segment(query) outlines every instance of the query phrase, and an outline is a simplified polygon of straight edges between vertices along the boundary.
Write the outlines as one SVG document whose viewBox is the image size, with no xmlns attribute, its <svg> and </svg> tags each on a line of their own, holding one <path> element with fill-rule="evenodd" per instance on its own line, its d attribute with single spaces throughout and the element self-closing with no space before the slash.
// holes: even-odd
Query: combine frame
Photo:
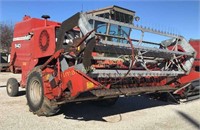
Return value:
<svg viewBox="0 0 200 130">
<path fill-rule="evenodd" d="M 183 96 L 185 87 L 180 81 L 182 77 L 190 74 L 196 55 L 194 48 L 181 36 L 141 26 L 135 26 L 133 22 L 135 18 L 135 12 L 127 9 L 116 6 L 110 7 L 89 12 L 82 13 L 78 13 L 61 23 L 59 23 L 47 20 L 49 16 L 43 16 L 44 20 L 25 16 L 22 22 L 17 23 L 14 30 L 14 36 L 11 53 L 11 68 L 12 72 L 22 72 L 22 79 L 20 83 L 21 87 L 26 88 L 26 95 L 28 104 L 32 112 L 40 116 L 49 116 L 55 114 L 59 109 L 61 104 L 78 101 L 93 100 L 99 100 L 104 103 L 112 105 L 121 94 L 126 96 L 147 93 L 154 93 L 169 92 Z M 8 95 L 13 96 L 17 96 L 19 84 L 15 78 L 8 79 L 7 88 Z M 165 36 L 166 39 L 158 43 L 143 40 L 145 33 L 152 33 L 158 35 Z M 137 30 L 141 32 L 141 39 L 131 39 L 131 30 Z M 194 80 L 200 77 L 196 75 L 189 79 Z"/>
</svg>

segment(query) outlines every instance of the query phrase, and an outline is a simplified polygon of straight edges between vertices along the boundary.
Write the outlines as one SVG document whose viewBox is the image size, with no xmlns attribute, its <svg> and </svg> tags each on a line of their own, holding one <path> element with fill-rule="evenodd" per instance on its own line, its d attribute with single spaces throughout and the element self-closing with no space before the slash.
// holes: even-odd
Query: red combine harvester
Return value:
<svg viewBox="0 0 200 130">
<path fill-rule="evenodd" d="M 191 41 L 192 47 L 187 41 L 181 36 L 145 27 L 134 25 L 134 20 L 138 20 L 133 11 L 116 6 L 110 7 L 83 13 L 78 13 L 61 23 L 50 21 L 48 20 L 49 16 L 45 15 L 41 17 L 45 19 L 32 18 L 29 16 L 25 16 L 22 21 L 15 25 L 11 54 L 10 68 L 13 73 L 22 73 L 22 77 L 20 82 L 13 78 L 10 78 L 7 83 L 7 92 L 9 96 L 17 96 L 19 87 L 26 88 L 26 96 L 29 108 L 35 114 L 42 116 L 51 116 L 57 112 L 62 104 L 70 102 L 92 100 L 96 100 L 97 102 L 109 105 L 113 105 L 121 95 L 127 96 L 148 93 L 160 93 L 167 92 L 173 95 L 177 95 L 181 98 L 187 98 L 190 91 L 192 96 L 197 94 L 196 88 L 191 81 L 198 81 L 199 75 L 199 59 L 195 60 L 196 52 L 192 46 L 194 45 L 195 49 L 199 41 L 195 42 Z M 157 43 L 144 40 L 144 34 L 151 33 L 167 38 Z M 141 34 L 141 38 L 137 39 L 130 39 L 132 30 L 138 30 Z"/>
</svg>

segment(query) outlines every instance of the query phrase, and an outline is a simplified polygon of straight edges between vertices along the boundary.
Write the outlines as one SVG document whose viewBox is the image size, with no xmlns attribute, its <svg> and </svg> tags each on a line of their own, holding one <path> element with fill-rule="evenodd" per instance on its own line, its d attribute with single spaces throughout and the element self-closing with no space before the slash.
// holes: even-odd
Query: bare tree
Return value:
<svg viewBox="0 0 200 130">
<path fill-rule="evenodd" d="M 13 29 L 14 31 L 13 26 L 14 25 L 10 24 L 0 23 L 0 48 L 3 49 L 9 50 L 10 49 L 13 38 Z"/>
</svg>

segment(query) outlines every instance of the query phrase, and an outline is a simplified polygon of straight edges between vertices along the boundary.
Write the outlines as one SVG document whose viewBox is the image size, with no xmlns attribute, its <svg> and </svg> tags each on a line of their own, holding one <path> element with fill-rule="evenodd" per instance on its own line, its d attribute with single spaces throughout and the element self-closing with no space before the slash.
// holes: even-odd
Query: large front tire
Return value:
<svg viewBox="0 0 200 130">
<path fill-rule="evenodd" d="M 59 111 L 59 106 L 51 103 L 53 102 L 49 100 L 44 96 L 43 83 L 41 74 L 41 70 L 40 69 L 36 69 L 36 71 L 32 71 L 29 75 L 27 80 L 27 84 L 26 95 L 28 105 L 30 109 L 33 113 L 38 115 L 39 116 L 51 116 L 55 114 Z"/>
</svg>

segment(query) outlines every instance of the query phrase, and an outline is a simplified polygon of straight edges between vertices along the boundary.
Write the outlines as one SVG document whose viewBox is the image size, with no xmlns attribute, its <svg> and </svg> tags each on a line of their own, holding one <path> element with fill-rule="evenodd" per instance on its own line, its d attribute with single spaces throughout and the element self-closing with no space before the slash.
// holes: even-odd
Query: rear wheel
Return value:
<svg viewBox="0 0 200 130">
<path fill-rule="evenodd" d="M 37 71 L 32 71 L 28 77 L 27 81 L 27 85 L 26 96 L 28 105 L 30 109 L 33 113 L 38 115 L 39 116 L 51 116 L 55 114 L 59 111 L 59 106 L 57 105 L 52 104 L 52 101 L 48 100 L 44 95 L 43 85 L 41 73 L 41 70 L 37 69 L 35 70 Z"/>
<path fill-rule="evenodd" d="M 11 79 L 8 79 L 6 88 L 7 92 L 8 95 L 12 97 L 17 96 L 19 91 L 19 85 L 18 81 L 14 78 L 9 78 Z"/>
</svg>

